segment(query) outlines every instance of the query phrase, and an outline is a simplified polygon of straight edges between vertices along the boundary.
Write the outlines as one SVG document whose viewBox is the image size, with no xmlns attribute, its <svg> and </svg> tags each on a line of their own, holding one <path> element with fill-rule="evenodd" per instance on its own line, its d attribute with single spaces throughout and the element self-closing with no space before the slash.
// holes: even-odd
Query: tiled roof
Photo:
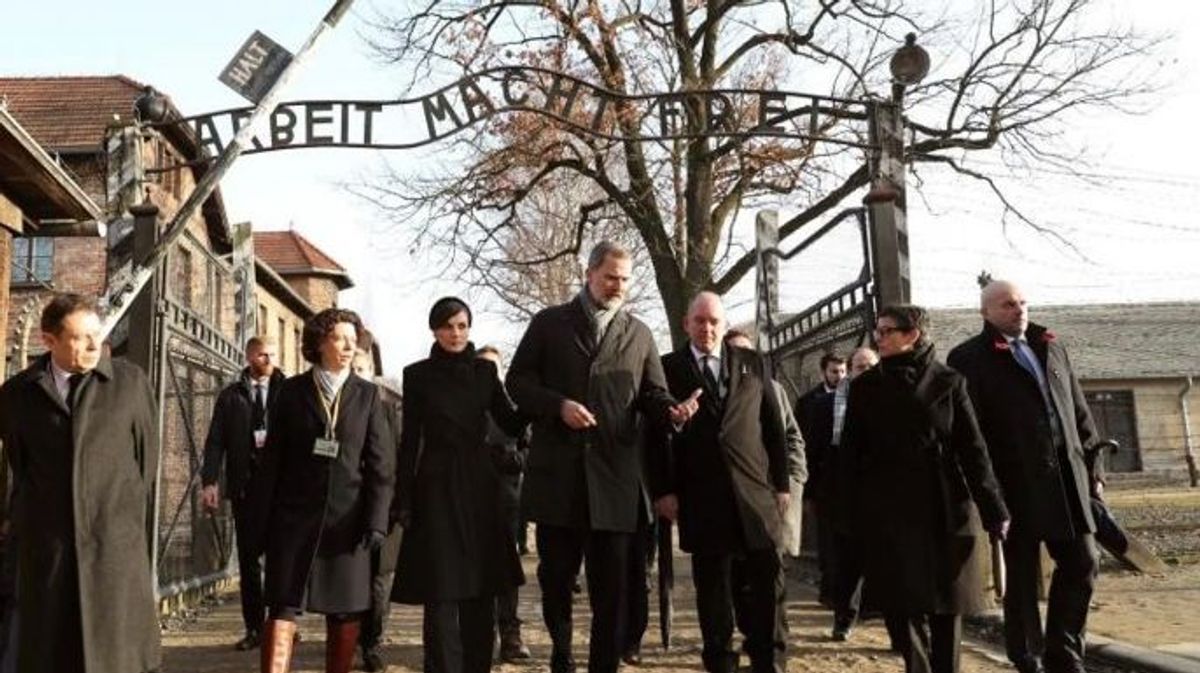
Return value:
<svg viewBox="0 0 1200 673">
<path fill-rule="evenodd" d="M 282 276 L 305 274 L 317 274 L 333 276 L 341 286 L 343 278 L 347 288 L 352 284 L 344 268 L 312 243 L 295 231 L 265 231 L 253 233 L 255 256 L 262 260 Z"/>
<path fill-rule="evenodd" d="M 146 86 L 122 75 L 107 76 L 19 77 L 0 77 L 0 98 L 6 102 L 9 111 L 40 144 L 51 150 L 99 150 L 108 126 L 116 122 L 129 122 L 134 116 L 134 103 Z"/>
<path fill-rule="evenodd" d="M 1084 380 L 1097 380 L 1180 377 L 1187 375 L 1200 375 L 1200 340 L 1195 336 L 1200 322 L 1200 302 L 1145 303 L 1030 306 L 1030 320 L 1049 328 L 1067 348 L 1076 373 Z M 978 333 L 982 327 L 982 319 L 977 308 L 961 309 L 931 309 L 931 334 L 942 357 L 956 345 Z"/>
</svg>

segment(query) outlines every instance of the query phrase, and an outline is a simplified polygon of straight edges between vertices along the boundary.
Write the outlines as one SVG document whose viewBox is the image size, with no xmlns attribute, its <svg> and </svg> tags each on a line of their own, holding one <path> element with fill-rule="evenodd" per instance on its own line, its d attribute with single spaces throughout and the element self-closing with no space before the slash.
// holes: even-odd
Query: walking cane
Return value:
<svg viewBox="0 0 1200 673">
<path fill-rule="evenodd" d="M 673 618 L 673 606 L 672 595 L 674 580 L 672 531 L 672 524 L 670 520 L 659 517 L 657 525 L 657 555 L 660 634 L 664 650 L 669 650 L 671 645 L 671 629 Z"/>
</svg>

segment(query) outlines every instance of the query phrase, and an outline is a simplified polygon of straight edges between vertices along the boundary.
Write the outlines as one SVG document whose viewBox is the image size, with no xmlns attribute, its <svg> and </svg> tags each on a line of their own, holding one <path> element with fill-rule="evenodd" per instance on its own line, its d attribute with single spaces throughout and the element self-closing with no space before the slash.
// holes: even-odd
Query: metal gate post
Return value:
<svg viewBox="0 0 1200 673">
<path fill-rule="evenodd" d="M 870 137 L 873 148 L 869 163 L 872 179 L 871 189 L 864 199 L 868 212 L 871 237 L 871 252 L 875 277 L 876 310 L 887 305 L 908 303 L 911 299 L 908 238 L 905 205 L 905 184 L 903 127 L 900 106 L 897 102 L 878 101 L 873 104 L 870 116 Z"/>
<path fill-rule="evenodd" d="M 770 338 L 779 308 L 779 287 L 778 278 L 779 258 L 778 253 L 779 233 L 778 212 L 774 210 L 760 210 L 756 216 L 756 309 L 755 314 L 756 344 L 761 353 L 771 354 Z"/>
</svg>

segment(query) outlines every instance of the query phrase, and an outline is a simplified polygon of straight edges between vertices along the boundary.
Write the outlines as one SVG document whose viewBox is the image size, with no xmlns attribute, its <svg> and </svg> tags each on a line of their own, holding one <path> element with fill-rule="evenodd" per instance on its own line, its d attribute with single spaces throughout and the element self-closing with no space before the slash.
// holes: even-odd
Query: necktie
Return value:
<svg viewBox="0 0 1200 673">
<path fill-rule="evenodd" d="M 720 387 L 711 365 L 714 357 L 710 355 L 703 355 L 701 367 L 705 383 L 714 399 L 719 400 L 721 396 L 720 393 Z"/>
<path fill-rule="evenodd" d="M 1034 357 L 1028 344 L 1021 339 L 1017 339 L 1012 342 L 1012 348 L 1015 358 L 1020 366 L 1028 372 L 1034 377 L 1043 393 L 1045 395 L 1045 381 L 1039 366 L 1034 361 Z"/>
<path fill-rule="evenodd" d="M 262 384 L 257 383 L 253 385 L 255 389 L 253 402 L 254 406 L 252 415 L 254 426 L 256 430 L 265 428 L 265 397 Z"/>
<path fill-rule="evenodd" d="M 73 411 L 77 398 L 78 391 L 84 379 L 84 374 L 78 373 L 69 375 L 68 380 L 69 387 L 66 402 L 68 409 Z"/>
</svg>

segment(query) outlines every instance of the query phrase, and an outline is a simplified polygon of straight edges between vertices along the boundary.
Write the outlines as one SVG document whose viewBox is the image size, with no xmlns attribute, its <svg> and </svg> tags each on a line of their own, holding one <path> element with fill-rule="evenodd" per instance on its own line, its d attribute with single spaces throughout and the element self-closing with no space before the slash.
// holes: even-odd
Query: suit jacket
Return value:
<svg viewBox="0 0 1200 673">
<path fill-rule="evenodd" d="M 125 673 L 157 670 L 161 661 L 159 630 L 150 563 L 154 489 L 159 451 L 155 400 L 146 376 L 139 368 L 122 360 L 103 358 L 80 387 L 74 413 L 69 412 L 55 388 L 46 354 L 0 388 L 0 431 L 13 475 L 12 535 L 18 546 L 18 671 L 81 671 L 84 663 L 66 660 L 80 637 L 87 673 Z"/>
<path fill-rule="evenodd" d="M 219 395 L 215 404 L 205 445 L 204 461 L 201 476 L 203 486 L 208 486 L 218 482 L 223 466 L 225 475 L 224 498 L 236 501 L 242 500 L 252 471 L 258 460 L 253 434 L 254 428 L 253 389 L 247 369 L 243 371 L 238 380 L 225 387 Z M 267 394 L 267 408 L 271 407 L 277 398 L 282 383 L 287 377 L 277 368 L 270 378 Z"/>
<path fill-rule="evenodd" d="M 983 525 L 992 526 L 1009 517 L 970 404 L 964 379 L 955 371 L 933 360 L 931 348 L 914 368 L 911 354 L 889 357 L 851 382 L 843 440 L 837 454 L 850 463 L 850 470 L 826 473 L 829 478 L 848 477 L 836 490 L 853 511 L 851 532 L 864 546 L 863 566 L 872 595 L 885 611 L 904 615 L 973 613 L 982 606 L 974 604 L 983 581 L 973 557 L 978 529 L 971 512 L 977 507 Z M 914 375 L 910 381 L 900 370 L 906 357 Z"/>
<path fill-rule="evenodd" d="M 313 454 L 315 440 L 325 435 L 327 420 L 311 370 L 286 379 L 270 412 L 272 421 L 261 467 L 254 475 L 253 497 L 269 497 L 266 544 L 266 595 L 269 605 L 291 607 L 312 606 L 313 611 L 354 611 L 333 609 L 350 598 L 368 597 L 371 578 L 369 553 L 360 543 L 366 531 L 386 532 L 395 481 L 395 444 L 378 387 L 352 373 L 343 385 L 334 434 L 340 445 L 336 459 Z M 326 591 L 312 591 L 309 580 L 316 562 L 325 563 L 323 577 L 337 577 L 345 586 Z"/>
<path fill-rule="evenodd" d="M 806 444 L 807 478 L 806 498 L 825 498 L 831 491 L 830 485 L 825 483 L 825 472 L 832 462 L 831 445 L 833 426 L 833 409 L 835 393 L 826 392 L 823 381 L 799 398 L 796 405 L 796 419 Z"/>
<path fill-rule="evenodd" d="M 1029 534 L 1042 539 L 1066 539 L 1096 531 L 1090 507 L 1090 477 L 1084 454 L 1099 441 L 1093 420 L 1065 348 L 1044 327 L 1030 323 L 1025 335 L 1045 374 L 1054 412 L 1060 421 L 1065 446 L 1055 447 L 1045 403 L 1036 379 L 1017 363 L 1005 338 L 986 322 L 982 332 L 954 349 L 946 360 L 968 380 L 970 394 L 999 480 L 1012 513 L 1014 534 Z"/>
<path fill-rule="evenodd" d="M 515 353 L 506 379 L 509 392 L 524 415 L 532 419 L 533 427 L 521 504 L 529 520 L 542 524 L 605 531 L 634 532 L 637 526 L 643 478 L 638 450 L 639 436 L 638 412 L 644 414 L 648 423 L 664 423 L 674 399 L 667 393 L 657 350 L 650 329 L 623 309 L 610 322 L 601 343 L 595 344 L 590 320 L 578 298 L 570 302 L 540 311 L 532 320 Z M 567 398 L 585 405 L 598 419 L 598 427 L 573 431 L 560 418 L 560 404 Z"/>
<path fill-rule="evenodd" d="M 672 492 L 679 500 L 680 548 L 691 553 L 715 554 L 778 548 L 782 537 L 782 521 L 775 494 L 790 492 L 787 451 L 782 420 L 773 382 L 764 378 L 763 359 L 751 350 L 726 346 L 722 359 L 722 378 L 727 391 L 722 399 L 708 390 L 699 398 L 701 409 L 680 430 L 669 434 L 669 447 L 661 441 L 652 454 L 650 486 L 655 499 Z M 706 386 L 689 344 L 661 358 L 671 394 L 683 398 Z"/>
</svg>

